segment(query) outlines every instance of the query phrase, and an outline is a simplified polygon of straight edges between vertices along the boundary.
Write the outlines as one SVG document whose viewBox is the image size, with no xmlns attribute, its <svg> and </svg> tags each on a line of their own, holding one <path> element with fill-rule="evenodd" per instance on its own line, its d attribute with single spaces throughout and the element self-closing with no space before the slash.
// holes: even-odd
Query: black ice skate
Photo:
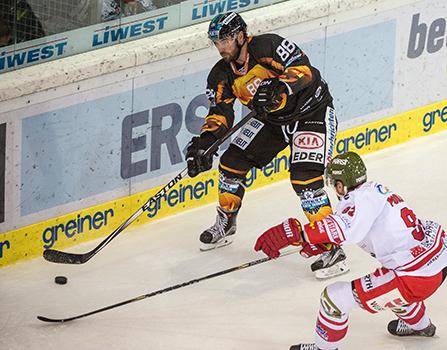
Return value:
<svg viewBox="0 0 447 350">
<path fill-rule="evenodd" d="M 320 347 L 319 349 L 315 343 L 308 343 L 306 344 L 300 344 L 294 345 L 290 347 L 290 350 L 321 350 Z"/>
<path fill-rule="evenodd" d="M 314 272 L 317 279 L 325 279 L 330 278 L 341 275 L 348 272 L 349 268 L 346 262 L 346 256 L 342 248 L 334 246 L 332 250 L 322 254 L 315 262 L 311 264 L 311 270 Z"/>
<path fill-rule="evenodd" d="M 409 327 L 405 322 L 399 319 L 389 322 L 388 326 L 388 330 L 390 334 L 397 336 L 413 336 L 434 337 L 436 330 L 436 326 L 431 323 L 425 328 L 421 330 L 415 330 Z"/>
<path fill-rule="evenodd" d="M 217 207 L 217 214 L 216 223 L 212 226 L 203 232 L 200 236 L 201 247 L 200 248 L 201 251 L 205 251 L 228 245 L 232 243 L 232 239 L 230 236 L 236 232 L 236 223 L 237 211 L 233 212 L 228 212 L 221 208 L 222 207 Z"/>
</svg>

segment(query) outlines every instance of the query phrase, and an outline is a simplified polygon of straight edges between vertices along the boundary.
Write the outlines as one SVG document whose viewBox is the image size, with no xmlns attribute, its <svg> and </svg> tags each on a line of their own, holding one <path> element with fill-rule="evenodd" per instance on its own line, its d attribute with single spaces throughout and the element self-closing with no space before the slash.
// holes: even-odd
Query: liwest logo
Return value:
<svg viewBox="0 0 447 350">
<path fill-rule="evenodd" d="M 407 56 L 409 58 L 418 58 L 424 51 L 425 48 L 430 55 L 440 50 L 447 45 L 446 28 L 446 19 L 442 18 L 435 19 L 429 26 L 427 24 L 420 20 L 420 13 L 418 13 L 413 15 L 412 20 L 408 45 Z"/>
<path fill-rule="evenodd" d="M 445 106 L 441 109 L 436 109 L 426 113 L 425 114 L 422 119 L 422 123 L 424 127 L 423 130 L 425 132 L 429 132 L 435 124 L 438 118 L 440 122 L 445 123 L 447 122 L 447 106 Z"/>
<path fill-rule="evenodd" d="M 124 24 L 111 27 L 107 26 L 103 29 L 98 30 L 96 34 L 93 35 L 92 43 L 92 47 L 113 43 L 129 38 L 133 38 L 156 31 L 159 31 L 165 28 L 165 22 L 169 19 L 166 13 L 154 17 L 150 17 L 137 23 L 129 25 Z"/>
<path fill-rule="evenodd" d="M 91 215 L 87 215 L 81 216 L 79 213 L 76 218 L 77 219 L 72 219 L 64 223 L 59 224 L 54 226 L 48 227 L 43 231 L 42 236 L 42 240 L 45 244 L 42 246 L 46 249 L 52 248 L 54 244 L 59 238 L 59 234 L 64 234 L 68 238 L 72 238 L 76 234 L 80 234 L 87 230 L 91 231 L 93 230 L 97 230 L 104 226 L 107 226 L 109 217 L 113 217 L 114 213 L 113 209 L 109 209 L 104 211 L 99 211 Z"/>
<path fill-rule="evenodd" d="M 47 43 L 46 44 L 36 48 L 35 46 L 18 50 L 15 52 L 12 48 L 10 52 L 5 51 L 0 54 L 0 72 L 7 69 L 16 68 L 26 64 L 33 63 L 45 60 L 50 58 L 54 56 L 60 56 L 64 54 L 67 43 L 66 37 L 65 39 L 60 39 L 51 44 Z"/>
<path fill-rule="evenodd" d="M 259 4 L 260 0 L 205 0 L 197 3 L 193 5 L 192 15 L 191 19 L 195 20 L 212 16 L 222 13 L 231 11 L 235 11 L 239 9 L 244 8 L 248 6 Z"/>
<path fill-rule="evenodd" d="M 352 136 L 338 140 L 336 144 L 336 149 L 338 153 L 344 153 L 350 150 L 359 149 L 374 143 L 380 143 L 384 142 L 388 140 L 392 137 L 392 133 L 397 130 L 397 125 L 394 123 L 388 125 L 384 125 L 379 128 L 375 128 L 371 129 L 367 128 L 364 131 Z"/>
</svg>

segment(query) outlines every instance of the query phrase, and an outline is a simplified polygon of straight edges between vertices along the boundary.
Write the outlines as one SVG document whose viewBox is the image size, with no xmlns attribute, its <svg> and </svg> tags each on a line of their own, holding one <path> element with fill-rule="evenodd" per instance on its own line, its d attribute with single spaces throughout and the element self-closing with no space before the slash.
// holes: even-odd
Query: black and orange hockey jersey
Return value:
<svg viewBox="0 0 447 350">
<path fill-rule="evenodd" d="M 251 101 L 261 81 L 268 78 L 277 77 L 289 86 L 289 94 L 286 105 L 280 110 L 272 113 L 292 115 L 294 121 L 301 119 L 307 114 L 332 101 L 326 82 L 322 79 L 318 70 L 310 64 L 309 59 L 296 44 L 275 34 L 263 34 L 263 35 L 248 37 L 248 59 L 245 65 L 239 69 L 232 63 L 227 63 L 222 59 L 215 64 L 208 76 L 206 93 L 210 103 L 210 108 L 201 131 L 210 131 L 218 138 L 228 129 L 232 127 L 234 120 L 234 114 L 233 105 L 236 99 L 251 109 Z"/>
</svg>

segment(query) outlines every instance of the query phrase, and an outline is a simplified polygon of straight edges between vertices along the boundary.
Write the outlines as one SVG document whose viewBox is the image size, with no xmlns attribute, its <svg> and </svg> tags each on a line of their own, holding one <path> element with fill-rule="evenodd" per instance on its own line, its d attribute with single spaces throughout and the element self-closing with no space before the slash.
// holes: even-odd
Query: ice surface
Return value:
<svg viewBox="0 0 447 350">
<path fill-rule="evenodd" d="M 0 349 L 40 349 L 51 350 L 106 349 L 195 350 L 200 349 L 287 350 L 292 343 L 312 340 L 320 293 L 324 286 L 336 280 L 349 280 L 366 274 L 378 264 L 357 247 L 346 247 L 351 273 L 329 281 L 316 281 L 309 269 L 310 262 L 296 254 L 205 281 L 80 320 L 60 325 L 42 323 L 36 319 L 37 315 L 52 317 L 69 317 L 238 265 L 263 257 L 252 249 L 257 236 L 270 226 L 290 216 L 304 217 L 288 180 L 247 194 L 238 220 L 239 228 L 232 245 L 209 252 L 198 252 L 198 237 L 200 232 L 214 221 L 215 213 L 214 205 L 203 207 L 135 229 L 130 229 L 84 265 L 60 265 L 48 263 L 41 258 L 0 269 Z M 419 216 L 437 220 L 447 226 L 446 207 L 447 133 L 443 132 L 369 155 L 365 157 L 370 179 L 382 182 L 405 198 Z M 394 316 L 389 312 L 373 315 L 357 309 L 350 317 L 350 329 L 342 349 L 447 349 L 447 335 L 446 290 L 444 285 L 427 303 L 430 317 L 439 329 L 434 339 L 399 339 L 387 334 L 386 325 Z M 97 240 L 70 250 L 83 253 L 97 245 Z M 55 275 L 68 276 L 68 284 L 63 286 L 54 284 Z"/>
</svg>

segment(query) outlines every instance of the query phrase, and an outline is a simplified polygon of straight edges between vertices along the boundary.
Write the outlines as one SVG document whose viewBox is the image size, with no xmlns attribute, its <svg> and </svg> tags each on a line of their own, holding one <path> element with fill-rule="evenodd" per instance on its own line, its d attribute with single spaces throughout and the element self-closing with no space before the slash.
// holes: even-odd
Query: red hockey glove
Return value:
<svg viewBox="0 0 447 350">
<path fill-rule="evenodd" d="M 313 256 L 319 255 L 328 251 L 332 249 L 332 244 L 324 245 L 325 244 L 320 244 L 316 245 L 305 242 L 301 243 L 302 248 L 299 254 L 306 258 L 309 258 Z"/>
<path fill-rule="evenodd" d="M 258 238 L 254 248 L 256 252 L 262 250 L 268 257 L 273 258 L 278 258 L 280 254 L 279 250 L 292 244 L 300 244 L 302 241 L 302 235 L 301 237 L 302 230 L 300 222 L 297 219 L 290 218 L 282 223 L 271 228 L 266 231 Z"/>
</svg>

